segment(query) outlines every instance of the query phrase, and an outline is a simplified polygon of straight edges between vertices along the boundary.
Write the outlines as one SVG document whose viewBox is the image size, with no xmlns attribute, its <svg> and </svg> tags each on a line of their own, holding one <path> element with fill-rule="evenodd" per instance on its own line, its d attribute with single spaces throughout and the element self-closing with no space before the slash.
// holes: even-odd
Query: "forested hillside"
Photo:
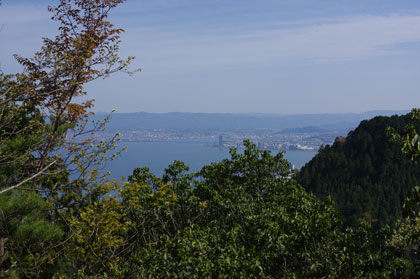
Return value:
<svg viewBox="0 0 420 279">
<path fill-rule="evenodd" d="M 393 224 L 401 215 L 402 202 L 410 192 L 412 188 L 420 182 L 420 168 L 404 157 L 399 148 L 390 141 L 391 137 L 387 135 L 386 130 L 389 125 L 400 133 L 409 120 L 409 115 L 404 116 L 378 117 L 363 121 L 355 130 L 350 132 L 346 138 L 339 138 L 330 146 L 321 147 L 316 156 L 302 168 L 298 176 L 298 182 L 308 190 L 323 198 L 330 195 L 335 199 L 343 215 L 344 220 L 347 225 L 356 225 L 361 217 L 377 223 L 378 225 Z"/>
</svg>

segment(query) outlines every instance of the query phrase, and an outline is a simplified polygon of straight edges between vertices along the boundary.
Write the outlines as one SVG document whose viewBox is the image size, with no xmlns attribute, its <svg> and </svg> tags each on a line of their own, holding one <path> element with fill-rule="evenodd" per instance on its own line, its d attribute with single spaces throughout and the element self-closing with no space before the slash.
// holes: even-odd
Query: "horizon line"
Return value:
<svg viewBox="0 0 420 279">
<path fill-rule="evenodd" d="M 402 109 L 398 110 L 388 109 L 383 109 L 381 110 L 372 110 L 361 112 L 335 112 L 321 113 L 323 112 L 317 113 L 286 113 L 260 112 L 184 112 L 180 111 L 158 112 L 137 111 L 127 112 L 119 112 L 115 110 L 109 111 L 110 112 L 102 111 L 94 112 L 94 114 L 136 114 L 140 113 L 149 114 L 158 114 L 162 115 L 167 114 L 196 114 L 219 115 L 270 115 L 283 116 L 306 115 L 334 115 L 341 114 L 339 115 L 349 114 L 353 114 L 357 115 L 371 113 L 394 113 L 392 112 L 399 113 L 409 113 L 412 109 Z"/>
</svg>

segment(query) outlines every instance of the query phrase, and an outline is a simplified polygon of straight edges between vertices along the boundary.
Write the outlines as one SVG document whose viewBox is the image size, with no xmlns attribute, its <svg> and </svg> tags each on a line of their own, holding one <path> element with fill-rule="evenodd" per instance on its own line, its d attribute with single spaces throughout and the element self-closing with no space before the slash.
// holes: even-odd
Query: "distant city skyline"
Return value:
<svg viewBox="0 0 420 279">
<path fill-rule="evenodd" d="M 132 55 L 137 57 L 131 68 L 141 67 L 143 71 L 131 77 L 118 74 L 106 80 L 98 80 L 87 86 L 88 99 L 95 99 L 95 112 L 107 112 L 114 109 L 118 112 L 176 112 L 309 114 L 318 113 L 363 112 L 375 110 L 407 110 L 420 104 L 420 0 L 399 1 L 365 0 L 149 0 L 135 1 L 131 0 L 122 4 L 111 14 L 110 21 L 127 32 L 122 35 L 121 57 Z M 47 7 L 59 1 L 2 0 L 0 8 L 0 70 L 5 73 L 19 72 L 21 68 L 13 59 L 12 54 L 30 56 L 41 47 L 41 37 L 55 37 L 57 24 L 51 22 Z"/>
</svg>

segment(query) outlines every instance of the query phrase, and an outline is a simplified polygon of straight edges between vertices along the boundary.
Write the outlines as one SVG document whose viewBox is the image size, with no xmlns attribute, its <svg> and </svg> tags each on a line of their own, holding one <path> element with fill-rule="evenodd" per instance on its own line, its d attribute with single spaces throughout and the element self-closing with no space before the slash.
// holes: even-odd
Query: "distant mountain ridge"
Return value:
<svg viewBox="0 0 420 279">
<path fill-rule="evenodd" d="M 314 126 L 305 126 L 307 127 L 292 128 L 281 130 L 282 131 L 275 133 L 278 134 L 295 134 L 312 133 L 321 133 L 328 132 L 328 130 L 324 129 Z"/>
<path fill-rule="evenodd" d="M 183 113 L 179 112 L 163 113 L 149 113 L 145 112 L 127 113 L 113 113 L 111 121 L 107 126 L 107 130 L 114 131 L 155 129 L 178 130 L 223 130 L 266 129 L 281 130 L 299 128 L 314 126 L 320 129 L 339 131 L 348 131 L 356 127 L 362 120 L 371 118 L 379 115 L 388 116 L 398 114 L 405 114 L 410 111 L 388 111 L 371 111 L 363 113 L 312 114 L 298 114 L 292 115 L 270 114 L 258 114 L 254 113 L 246 114 L 212 113 Z M 98 113 L 92 118 L 99 121 L 105 117 L 106 113 Z"/>
</svg>

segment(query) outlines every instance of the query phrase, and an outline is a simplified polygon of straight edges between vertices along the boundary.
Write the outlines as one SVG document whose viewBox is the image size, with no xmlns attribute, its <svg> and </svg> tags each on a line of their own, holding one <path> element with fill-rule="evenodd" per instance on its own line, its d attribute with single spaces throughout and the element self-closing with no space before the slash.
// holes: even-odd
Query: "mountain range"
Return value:
<svg viewBox="0 0 420 279">
<path fill-rule="evenodd" d="M 278 130 L 287 133 L 289 129 L 302 129 L 297 132 L 302 132 L 309 127 L 311 131 L 344 131 L 346 132 L 356 127 L 362 120 L 372 118 L 379 115 L 386 116 L 406 114 L 410 111 L 397 111 L 386 110 L 382 111 L 372 111 L 361 113 L 312 114 L 297 114 L 293 115 L 271 114 L 254 114 L 206 113 L 184 113 L 180 112 L 162 113 L 149 113 L 145 112 L 125 113 L 112 113 L 110 122 L 107 126 L 107 131 L 148 130 L 158 129 L 171 130 L 246 130 L 265 129 Z M 106 113 L 98 113 L 93 116 L 93 120 L 101 120 L 106 117 Z"/>
</svg>

